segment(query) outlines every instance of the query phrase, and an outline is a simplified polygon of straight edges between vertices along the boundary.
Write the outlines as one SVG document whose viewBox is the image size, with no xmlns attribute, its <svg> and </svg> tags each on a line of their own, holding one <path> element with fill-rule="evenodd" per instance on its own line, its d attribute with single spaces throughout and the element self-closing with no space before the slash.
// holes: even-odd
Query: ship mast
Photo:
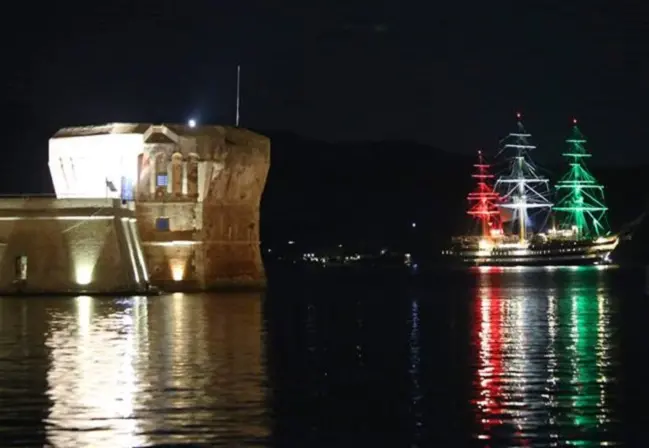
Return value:
<svg viewBox="0 0 649 448">
<path fill-rule="evenodd" d="M 471 176 L 478 181 L 475 190 L 470 193 L 467 198 L 471 206 L 467 213 L 481 222 L 481 231 L 483 238 L 490 238 L 493 230 L 501 234 L 500 213 L 497 204 L 499 197 L 490 184 L 490 180 L 494 177 L 489 171 L 491 165 L 485 163 L 484 158 L 481 151 L 478 151 L 478 162 L 472 166 L 476 167 L 476 172 Z"/>
<path fill-rule="evenodd" d="M 587 141 L 577 126 L 577 120 L 573 118 L 573 126 L 571 135 L 566 141 L 569 147 L 568 151 L 562 155 L 567 158 L 570 169 L 561 179 L 556 186 L 559 199 L 553 209 L 559 213 L 561 218 L 561 228 L 573 231 L 578 239 L 599 236 L 608 232 L 608 225 L 606 217 L 607 209 L 604 198 L 604 188 L 588 170 L 585 163 L 586 159 L 591 156 L 585 146 Z"/>
<path fill-rule="evenodd" d="M 538 175 L 529 154 L 536 147 L 530 143 L 531 134 L 527 133 L 521 121 L 521 114 L 517 113 L 517 132 L 509 134 L 505 139 L 505 143 L 500 152 L 507 151 L 514 154 L 510 159 L 509 172 L 499 178 L 496 183 L 496 190 L 502 190 L 500 208 L 513 212 L 513 219 L 518 221 L 518 234 L 520 244 L 524 243 L 527 237 L 527 221 L 540 211 L 549 210 L 552 205 L 549 199 L 550 193 L 548 179 Z M 539 229 L 544 225 L 545 221 L 537 227 Z M 544 218 L 547 220 L 547 213 Z"/>
</svg>

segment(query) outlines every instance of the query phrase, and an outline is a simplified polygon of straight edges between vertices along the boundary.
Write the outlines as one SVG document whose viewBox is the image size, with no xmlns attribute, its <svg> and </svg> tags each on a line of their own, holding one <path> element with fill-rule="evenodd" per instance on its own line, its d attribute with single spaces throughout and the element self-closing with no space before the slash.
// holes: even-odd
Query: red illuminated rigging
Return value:
<svg viewBox="0 0 649 448">
<path fill-rule="evenodd" d="M 501 232 L 500 211 L 498 207 L 499 195 L 494 190 L 489 180 L 494 177 L 489 171 L 490 165 L 485 163 L 481 151 L 478 151 L 478 163 L 474 165 L 476 172 L 471 176 L 477 180 L 476 189 L 467 196 L 471 206 L 467 213 L 482 222 L 482 235 L 488 237 L 494 232 Z"/>
</svg>

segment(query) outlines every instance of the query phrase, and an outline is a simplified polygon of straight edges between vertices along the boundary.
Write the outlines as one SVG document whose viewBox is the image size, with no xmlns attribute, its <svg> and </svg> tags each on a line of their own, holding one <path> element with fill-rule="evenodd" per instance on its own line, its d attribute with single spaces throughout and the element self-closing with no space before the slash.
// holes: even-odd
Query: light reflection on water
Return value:
<svg viewBox="0 0 649 448">
<path fill-rule="evenodd" d="M 476 396 L 474 400 L 479 426 L 477 437 L 488 445 L 514 441 L 518 446 L 543 443 L 543 446 L 599 446 L 603 443 L 614 443 L 605 435 L 614 424 L 607 401 L 611 391 L 612 350 L 610 320 L 610 304 L 600 282 L 559 289 L 511 287 L 512 282 L 503 280 L 500 273 L 480 272 L 478 280 L 474 343 L 477 347 Z"/>
<path fill-rule="evenodd" d="M 649 299 L 634 296 L 626 280 L 615 285 L 609 272 L 593 270 L 524 271 L 442 273 L 427 283 L 415 284 L 381 276 L 368 280 L 317 278 L 297 285 L 293 278 L 265 295 L 173 295 L 150 298 L 0 298 L 0 445 L 117 447 L 174 444 L 300 446 L 599 446 L 604 442 L 619 442 L 622 434 L 632 432 L 643 441 L 647 421 L 633 414 L 649 400 L 645 362 L 648 346 L 645 328 Z"/>
<path fill-rule="evenodd" d="M 142 345 L 142 327 L 146 327 L 146 321 L 142 322 L 142 309 L 146 309 L 146 298 L 135 298 L 122 310 L 97 318 L 95 314 L 95 300 L 90 297 L 75 298 L 76 322 L 63 320 L 56 322 L 61 326 L 52 332 L 45 342 L 50 351 L 51 366 L 47 375 L 48 389 L 47 394 L 53 404 L 47 421 L 49 441 L 56 446 L 84 445 L 95 446 L 114 444 L 118 446 L 135 446 L 144 444 L 144 438 L 135 435 L 139 432 L 134 415 L 135 398 L 139 393 L 134 367 L 140 364 L 141 357 L 147 353 Z"/>
<path fill-rule="evenodd" d="M 152 298 L 138 297 L 117 300 L 80 297 L 73 299 L 2 299 L 3 321 L 7 325 L 7 315 L 19 309 L 47 314 L 30 320 L 43 328 L 41 332 L 27 326 L 22 329 L 30 335 L 29 346 L 43 345 L 48 356 L 21 359 L 39 365 L 47 382 L 38 389 L 23 390 L 23 400 L 44 393 L 50 404 L 47 415 L 43 416 L 43 441 L 58 447 L 130 447 L 163 443 L 244 441 L 262 441 L 269 435 L 263 409 L 265 393 L 262 387 L 261 300 L 259 296 L 208 297 L 174 294 L 173 296 Z M 12 436 L 18 438 L 21 431 L 33 432 L 36 421 L 26 428 L 18 426 Z M 6 367 L 9 363 L 3 363 L 3 386 L 8 383 Z M 0 390 L 0 402 L 11 401 Z M 10 341 L 0 340 L 0 345 L 6 350 Z M 21 364 L 14 354 L 12 362 Z"/>
</svg>

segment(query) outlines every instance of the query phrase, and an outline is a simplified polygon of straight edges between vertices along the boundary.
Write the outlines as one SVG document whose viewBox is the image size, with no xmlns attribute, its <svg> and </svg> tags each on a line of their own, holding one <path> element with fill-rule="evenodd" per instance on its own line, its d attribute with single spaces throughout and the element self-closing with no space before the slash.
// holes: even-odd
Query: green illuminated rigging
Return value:
<svg viewBox="0 0 649 448">
<path fill-rule="evenodd" d="M 585 162 L 591 155 L 585 148 L 586 140 L 574 120 L 574 124 L 571 136 L 566 140 L 570 149 L 562 155 L 567 158 L 570 169 L 556 185 L 558 199 L 553 209 L 557 214 L 562 229 L 575 230 L 577 238 L 591 238 L 606 235 L 609 231 L 606 215 L 607 209 L 604 198 L 604 188 L 587 169 Z"/>
</svg>

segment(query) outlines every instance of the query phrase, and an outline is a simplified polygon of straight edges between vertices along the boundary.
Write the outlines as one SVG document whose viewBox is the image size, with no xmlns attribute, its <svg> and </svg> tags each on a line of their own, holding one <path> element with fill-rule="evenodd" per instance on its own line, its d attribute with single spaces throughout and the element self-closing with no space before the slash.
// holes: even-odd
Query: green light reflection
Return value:
<svg viewBox="0 0 649 448">
<path fill-rule="evenodd" d="M 575 446 L 600 446 L 601 441 L 597 440 L 601 436 L 602 428 L 609 420 L 605 401 L 607 380 L 606 371 L 609 364 L 610 336 L 608 330 L 608 317 L 606 297 L 599 295 L 574 294 L 567 300 L 560 301 L 560 318 L 568 318 L 570 322 L 569 337 L 565 340 L 568 344 L 564 353 L 569 362 L 570 369 L 569 377 L 559 377 L 559 392 L 566 392 L 570 403 L 562 403 L 566 410 L 564 425 L 569 422 L 574 430 L 566 434 L 566 443 Z"/>
</svg>

